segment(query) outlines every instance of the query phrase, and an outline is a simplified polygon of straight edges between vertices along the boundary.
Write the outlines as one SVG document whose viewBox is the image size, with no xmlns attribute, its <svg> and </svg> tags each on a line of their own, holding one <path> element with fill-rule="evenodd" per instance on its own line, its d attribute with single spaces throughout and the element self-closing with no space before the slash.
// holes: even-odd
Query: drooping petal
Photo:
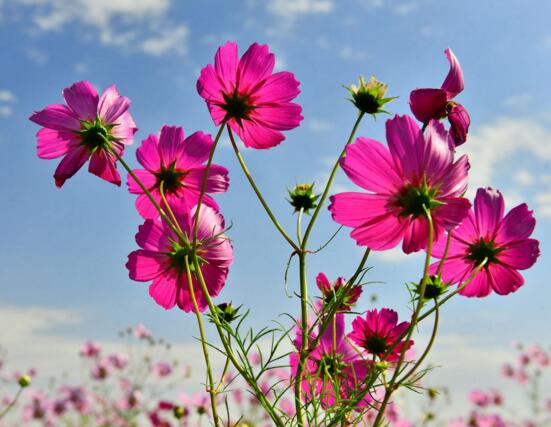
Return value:
<svg viewBox="0 0 551 427">
<path fill-rule="evenodd" d="M 239 136 L 245 146 L 258 149 L 267 149 L 272 148 L 280 144 L 285 138 L 282 132 L 267 127 L 249 120 L 244 120 L 241 126 L 232 119 L 228 124 Z"/>
<path fill-rule="evenodd" d="M 79 118 L 70 108 L 62 104 L 53 104 L 40 111 L 34 113 L 29 119 L 35 123 L 46 128 L 54 129 L 60 131 L 80 131 L 81 125 Z"/>
<path fill-rule="evenodd" d="M 254 88 L 272 73 L 275 63 L 275 56 L 269 52 L 269 49 L 267 45 L 260 45 L 256 43 L 253 43 L 242 56 L 239 62 L 237 73 L 238 85 L 240 93 L 248 94 L 252 92 Z"/>
<path fill-rule="evenodd" d="M 387 120 L 386 125 L 386 135 L 390 151 L 396 164 L 400 166 L 404 174 L 412 181 L 416 179 L 420 179 L 423 171 L 423 165 L 425 153 L 425 140 L 417 123 L 407 116 L 396 116 L 392 119 Z"/>
<path fill-rule="evenodd" d="M 481 237 L 492 240 L 495 237 L 499 223 L 503 219 L 504 209 L 504 200 L 502 194 L 497 190 L 490 188 L 478 188 L 474 203 L 474 208 L 477 227 Z"/>
<path fill-rule="evenodd" d="M 341 161 L 341 166 L 348 177 L 357 185 L 367 190 L 383 194 L 394 194 L 403 184 L 400 173 L 397 169 L 388 149 L 384 145 L 377 141 L 371 139 L 360 137 L 355 142 L 346 148 L 346 155 Z"/>
<path fill-rule="evenodd" d="M 166 273 L 156 278 L 149 287 L 149 295 L 160 305 L 166 309 L 171 309 L 176 303 L 177 277 L 170 273 Z"/>
<path fill-rule="evenodd" d="M 517 269 L 528 269 L 535 263 L 540 254 L 539 243 L 536 239 L 525 239 L 523 240 L 518 240 L 507 245 L 506 249 L 499 253 L 497 257 L 501 263 L 503 263 L 512 268 Z"/>
<path fill-rule="evenodd" d="M 428 123 L 431 119 L 438 120 L 446 115 L 446 111 L 447 95 L 445 91 L 440 89 L 434 89 L 425 88 L 421 89 L 417 89 L 412 91 L 410 95 L 410 107 L 412 112 L 417 119 L 418 120 L 423 123 Z"/>
<path fill-rule="evenodd" d="M 496 242 L 499 244 L 507 243 L 528 238 L 534 230 L 536 221 L 533 215 L 533 211 L 529 210 L 527 205 L 524 203 L 510 210 L 500 223 L 496 236 Z"/>
<path fill-rule="evenodd" d="M 76 114 L 81 119 L 91 121 L 96 120 L 99 98 L 98 93 L 90 83 L 86 81 L 81 81 L 63 90 L 63 96 L 68 105 Z"/>
<path fill-rule="evenodd" d="M 299 86 L 300 84 L 293 74 L 289 72 L 279 72 L 270 76 L 265 80 L 264 84 L 251 94 L 250 101 L 254 103 L 260 103 L 261 105 L 267 103 L 284 103 L 288 102 L 294 98 L 300 93 Z"/>
<path fill-rule="evenodd" d="M 463 72 L 458 60 L 450 48 L 445 49 L 445 54 L 450 64 L 450 69 L 448 74 L 445 80 L 442 85 L 442 89 L 447 93 L 449 99 L 453 98 L 463 91 L 464 87 L 464 77 Z"/>
<path fill-rule="evenodd" d="M 98 110 L 98 114 L 102 121 L 107 124 L 115 124 L 121 115 L 122 115 L 127 111 L 130 106 L 130 102 L 129 98 L 120 95 L 115 85 L 110 85 L 102 95 L 99 101 Z"/>
<path fill-rule="evenodd" d="M 91 157 L 89 165 L 89 172 L 105 180 L 118 186 L 121 186 L 121 178 L 116 166 L 116 158 L 112 153 L 105 150 L 97 150 Z"/>
<path fill-rule="evenodd" d="M 158 277 L 165 269 L 165 255 L 159 253 L 154 251 L 146 250 L 136 250 L 129 254 L 126 266 L 129 271 L 129 275 L 132 280 L 146 282 Z"/>
<path fill-rule="evenodd" d="M 55 182 L 57 187 L 61 188 L 67 179 L 71 178 L 84 164 L 90 156 L 90 153 L 86 147 L 80 146 L 69 151 L 61 161 L 58 166 L 54 174 Z"/>
<path fill-rule="evenodd" d="M 498 263 L 493 263 L 488 266 L 488 273 L 491 278 L 492 289 L 499 295 L 505 295 L 514 292 L 524 284 L 524 278 L 515 270 L 507 266 L 502 265 Z"/>
</svg>

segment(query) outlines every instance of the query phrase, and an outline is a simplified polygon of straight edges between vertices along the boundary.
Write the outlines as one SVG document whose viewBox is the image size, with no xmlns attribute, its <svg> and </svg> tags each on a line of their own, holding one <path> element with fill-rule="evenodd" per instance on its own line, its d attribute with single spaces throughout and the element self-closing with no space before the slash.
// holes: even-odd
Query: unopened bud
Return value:
<svg viewBox="0 0 551 427">
<path fill-rule="evenodd" d="M 346 88 L 352 96 L 351 101 L 361 112 L 375 116 L 378 113 L 389 113 L 382 108 L 387 103 L 397 98 L 397 97 L 384 98 L 388 89 L 388 85 L 378 81 L 373 75 L 367 83 L 362 75 L 359 78 L 359 86 L 353 85 Z"/>
<path fill-rule="evenodd" d="M 18 384 L 23 388 L 28 387 L 31 383 L 31 377 L 28 375 L 22 375 L 18 380 Z"/>
<path fill-rule="evenodd" d="M 227 323 L 230 323 L 235 320 L 238 316 L 238 312 L 240 308 L 234 308 L 231 302 L 227 303 L 221 303 L 216 306 L 216 313 L 219 319 L 220 319 Z"/>
<path fill-rule="evenodd" d="M 424 295 L 424 299 L 428 300 L 431 299 L 435 299 L 441 296 L 448 289 L 448 285 L 442 281 L 441 277 L 436 275 L 428 276 L 425 288 Z M 419 283 L 414 291 L 419 295 L 421 286 Z"/>
<path fill-rule="evenodd" d="M 316 201 L 320 196 L 313 193 L 314 184 L 305 184 L 298 184 L 292 191 L 288 191 L 290 199 L 289 202 L 294 208 L 296 213 L 303 209 L 303 213 L 308 213 L 309 210 L 317 207 Z"/>
<path fill-rule="evenodd" d="M 180 419 L 187 415 L 187 411 L 184 407 L 180 406 L 175 406 L 173 409 L 173 414 L 176 419 Z"/>
</svg>

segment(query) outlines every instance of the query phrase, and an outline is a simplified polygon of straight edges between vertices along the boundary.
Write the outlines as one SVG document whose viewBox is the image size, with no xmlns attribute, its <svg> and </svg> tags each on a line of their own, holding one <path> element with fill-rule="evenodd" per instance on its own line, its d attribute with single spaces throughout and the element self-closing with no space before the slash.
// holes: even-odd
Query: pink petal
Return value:
<svg viewBox="0 0 551 427">
<path fill-rule="evenodd" d="M 533 211 L 529 210 L 527 205 L 523 203 L 510 210 L 500 223 L 496 236 L 496 242 L 501 244 L 528 238 L 532 233 L 535 227 L 536 221 L 533 215 Z"/>
<path fill-rule="evenodd" d="M 159 153 L 161 157 L 162 164 L 166 167 L 176 163 L 179 158 L 181 157 L 183 149 L 184 137 L 184 133 L 183 128 L 174 126 L 166 126 L 166 125 L 161 128 L 158 146 Z"/>
<path fill-rule="evenodd" d="M 61 188 L 67 179 L 71 178 L 84 164 L 90 156 L 90 154 L 87 148 L 82 146 L 79 146 L 69 151 L 61 161 L 58 166 L 54 174 L 55 182 L 57 187 Z"/>
<path fill-rule="evenodd" d="M 423 157 L 422 165 L 429 182 L 439 183 L 440 181 L 444 180 L 443 173 L 453 161 L 453 146 L 450 146 L 448 133 L 440 122 L 431 120 L 425 131 L 425 151 Z"/>
<path fill-rule="evenodd" d="M 293 129 L 299 125 L 303 118 L 301 114 L 302 108 L 300 105 L 293 103 L 282 103 L 271 106 L 262 106 L 254 110 L 251 114 L 251 119 L 270 128 L 280 130 L 288 130 Z"/>
<path fill-rule="evenodd" d="M 351 227 L 358 227 L 375 218 L 385 215 L 388 212 L 389 196 L 368 194 L 356 192 L 345 192 L 334 195 L 330 199 L 331 203 L 329 207 L 333 220 L 340 224 Z"/>
<path fill-rule="evenodd" d="M 484 297 L 490 294 L 492 290 L 491 286 L 492 280 L 486 268 L 482 268 L 468 285 L 459 292 L 461 295 L 469 297 Z"/>
<path fill-rule="evenodd" d="M 491 280 L 492 287 L 497 294 L 504 295 L 514 292 L 524 284 L 524 278 L 515 270 L 506 266 L 497 263 L 493 263 L 488 266 L 488 270 Z"/>
<path fill-rule="evenodd" d="M 223 102 L 223 97 L 222 95 L 225 89 L 224 85 L 219 79 L 214 68 L 211 64 L 209 64 L 201 70 L 200 76 L 197 82 L 197 90 L 200 96 L 209 102 Z"/>
<path fill-rule="evenodd" d="M 349 178 L 357 185 L 367 190 L 379 193 L 388 194 L 393 194 L 397 190 L 403 186 L 403 182 L 388 149 L 384 145 L 377 141 L 361 137 L 346 148 L 346 155 L 341 161 L 341 166 Z"/>
<path fill-rule="evenodd" d="M 410 107 L 412 112 L 417 119 L 418 120 L 423 123 L 428 123 L 431 119 L 438 120 L 446 116 L 446 111 L 447 95 L 445 90 L 424 88 L 422 89 L 417 89 L 412 91 L 410 95 Z"/>
<path fill-rule="evenodd" d="M 391 214 L 375 218 L 355 229 L 350 235 L 360 246 L 367 246 L 374 250 L 386 250 L 395 247 L 402 239 L 406 230 L 407 222 Z"/>
<path fill-rule="evenodd" d="M 156 176 L 150 172 L 146 170 L 140 169 L 134 169 L 133 172 L 141 183 L 149 190 L 155 187 L 157 180 Z M 128 189 L 131 194 L 142 194 L 143 190 L 132 177 L 129 173 L 127 179 L 127 183 Z"/>
<path fill-rule="evenodd" d="M 79 118 L 69 107 L 61 104 L 53 104 L 48 106 L 44 109 L 38 112 L 35 112 L 30 118 L 30 120 L 44 127 L 61 131 L 80 131 L 81 126 Z"/>
<path fill-rule="evenodd" d="M 466 245 L 469 245 L 479 240 L 480 236 L 476 222 L 475 216 L 473 211 L 469 210 L 465 218 L 462 223 L 458 228 L 453 231 L 454 238 L 462 242 Z"/>
<path fill-rule="evenodd" d="M 446 283 L 454 284 L 459 283 L 466 279 L 472 270 L 472 264 L 465 260 L 463 256 L 459 256 L 449 256 L 444 262 L 441 277 L 442 275 L 442 280 Z M 430 274 L 435 274 L 436 271 L 440 262 L 437 262 L 430 265 Z"/>
<path fill-rule="evenodd" d="M 316 282 L 318 289 L 323 293 L 321 294 L 325 294 L 330 291 L 331 287 L 331 284 L 329 280 L 326 275 L 322 272 L 320 272 L 316 277 Z"/>
<path fill-rule="evenodd" d="M 504 201 L 503 197 L 499 191 L 491 188 L 478 188 L 474 203 L 474 208 L 478 231 L 479 231 L 481 237 L 488 239 L 493 239 L 496 234 L 498 226 L 503 217 L 504 211 Z"/>
<path fill-rule="evenodd" d="M 130 113 L 126 112 L 116 119 L 116 124 L 113 128 L 111 132 L 112 135 L 117 138 L 118 141 L 124 144 L 129 145 L 133 143 L 133 138 L 138 129 Z"/>
<path fill-rule="evenodd" d="M 433 219 L 435 223 L 440 223 L 447 231 L 456 227 L 466 218 L 471 207 L 471 205 L 468 199 L 459 197 L 447 197 L 440 200 L 446 204 L 433 208 Z"/>
<path fill-rule="evenodd" d="M 278 145 L 285 139 L 285 137 L 282 132 L 275 130 L 249 120 L 244 120 L 241 127 L 232 119 L 228 124 L 239 136 L 245 146 L 258 149 L 268 149 Z"/>
<path fill-rule="evenodd" d="M 126 266 L 129 271 L 129 275 L 132 280 L 145 282 L 153 279 L 161 274 L 165 269 L 165 258 L 166 256 L 160 253 L 147 250 L 136 250 L 129 254 Z"/>
<path fill-rule="evenodd" d="M 501 263 L 503 263 L 512 268 L 521 270 L 530 268 L 536 261 L 540 254 L 539 243 L 536 239 L 526 239 L 514 242 L 507 245 L 506 249 L 499 253 L 497 257 Z"/>
<path fill-rule="evenodd" d="M 269 52 L 269 49 L 267 45 L 260 45 L 256 43 L 253 43 L 242 56 L 239 63 L 237 72 L 238 74 L 239 88 L 239 92 L 247 94 L 252 92 L 252 90 L 272 73 L 275 63 L 275 56 Z"/>
<path fill-rule="evenodd" d="M 116 159 L 113 154 L 105 150 L 97 150 L 91 157 L 89 167 L 89 172 L 105 180 L 118 186 L 121 186 L 121 178 L 116 166 Z"/>
<path fill-rule="evenodd" d="M 299 86 L 300 84 L 292 73 L 288 72 L 279 72 L 269 76 L 262 85 L 251 95 L 250 100 L 254 105 L 268 103 L 275 103 L 275 104 L 288 102 L 295 98 L 300 93 Z"/>
<path fill-rule="evenodd" d="M 469 128 L 470 124 L 470 117 L 466 109 L 462 105 L 458 103 L 454 103 L 448 111 L 448 119 L 451 125 L 450 133 L 452 137 L 454 143 L 456 147 L 461 145 L 466 142 Z"/>
<path fill-rule="evenodd" d="M 453 163 L 450 163 L 446 169 L 442 171 L 442 175 L 439 177 L 437 182 L 440 182 L 440 195 L 447 197 L 453 197 L 462 196 L 466 191 L 468 183 L 468 174 L 470 167 L 469 159 L 467 155 L 463 155 L 458 160 Z"/>
<path fill-rule="evenodd" d="M 160 214 L 157 209 L 150 200 L 146 194 L 141 194 L 136 198 L 135 206 L 138 212 L 142 218 L 147 219 L 154 219 L 158 218 Z M 159 191 L 155 189 L 151 193 L 152 197 L 156 200 L 160 207 L 162 201 Z"/>
<path fill-rule="evenodd" d="M 107 124 L 113 124 L 118 122 L 119 117 L 125 113 L 130 106 L 130 100 L 126 97 L 121 96 L 117 90 L 115 85 L 112 85 L 106 89 L 99 101 L 98 113 L 103 122 Z"/>
<path fill-rule="evenodd" d="M 158 221 L 146 220 L 143 224 L 139 226 L 138 231 L 135 237 L 137 243 L 141 248 L 149 251 L 162 252 L 168 251 L 169 247 L 169 242 L 167 237 L 164 233 L 161 225 Z"/>
<path fill-rule="evenodd" d="M 149 293 L 152 298 L 160 305 L 166 309 L 172 309 L 176 303 L 177 279 L 173 274 L 167 272 L 167 274 L 157 277 L 149 287 Z"/>
<path fill-rule="evenodd" d="M 403 251 L 407 254 L 418 251 L 427 247 L 428 241 L 428 222 L 424 216 L 420 216 L 410 221 L 410 225 L 405 230 L 403 243 L 402 247 Z"/>
<path fill-rule="evenodd" d="M 221 47 L 216 51 L 214 68 L 221 84 L 222 84 L 226 93 L 230 93 L 235 88 L 236 82 L 238 62 L 238 47 L 236 43 L 230 42 L 228 41 L 225 45 Z"/>
<path fill-rule="evenodd" d="M 142 141 L 140 146 L 136 152 L 136 156 L 139 163 L 146 168 L 149 172 L 159 172 L 161 169 L 161 160 L 157 146 L 158 146 L 158 139 L 156 135 L 151 134 L 149 137 Z"/>
<path fill-rule="evenodd" d="M 464 90 L 464 79 L 463 72 L 458 60 L 453 53 L 451 49 L 447 48 L 445 51 L 446 56 L 450 64 L 450 69 L 448 74 L 445 80 L 442 85 L 442 89 L 447 92 L 449 99 L 453 98 Z"/>
<path fill-rule="evenodd" d="M 227 191 L 229 184 L 228 170 L 222 166 L 213 164 L 210 168 L 208 178 L 206 184 L 206 192 L 211 193 L 218 193 Z M 195 167 L 187 172 L 183 182 L 185 186 L 199 191 L 201 190 L 205 172 L 206 170 L 206 165 Z"/>
<path fill-rule="evenodd" d="M 176 164 L 176 169 L 187 170 L 199 165 L 207 161 L 213 145 L 213 141 L 210 135 L 199 131 L 189 136 L 184 140 L 182 154 Z"/>
<path fill-rule="evenodd" d="M 98 93 L 90 83 L 86 81 L 81 81 L 63 90 L 63 95 L 68 105 L 76 114 L 79 118 L 90 121 L 94 121 L 96 118 L 99 99 Z"/>
<path fill-rule="evenodd" d="M 386 135 L 390 151 L 396 164 L 400 166 L 407 178 L 412 181 L 420 179 L 424 171 L 423 166 L 425 151 L 425 140 L 417 123 L 407 116 L 396 116 L 392 119 L 387 120 L 386 125 Z"/>
<path fill-rule="evenodd" d="M 39 158 L 46 159 L 53 159 L 62 156 L 67 153 L 72 142 L 74 143 L 78 143 L 74 133 L 59 131 L 47 128 L 41 128 L 37 134 L 37 153 Z"/>
</svg>

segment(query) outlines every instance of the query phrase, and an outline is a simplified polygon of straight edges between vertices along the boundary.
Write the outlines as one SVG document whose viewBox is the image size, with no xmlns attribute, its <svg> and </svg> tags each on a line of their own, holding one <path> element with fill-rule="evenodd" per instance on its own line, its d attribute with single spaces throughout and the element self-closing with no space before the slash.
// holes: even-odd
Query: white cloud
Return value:
<svg viewBox="0 0 551 427">
<path fill-rule="evenodd" d="M 532 95 L 528 93 L 524 92 L 525 93 L 521 93 L 514 95 L 510 96 L 504 100 L 504 105 L 510 108 L 515 109 L 527 109 L 530 105 L 533 99 Z"/>
<path fill-rule="evenodd" d="M 551 131 L 540 124 L 527 119 L 500 118 L 492 123 L 481 127 L 470 135 L 469 140 L 465 145 L 459 148 L 459 153 L 468 153 L 472 164 L 469 176 L 471 196 L 478 187 L 495 186 L 497 173 L 504 171 L 503 166 L 505 162 L 514 160 L 515 156 L 529 155 L 535 166 L 551 160 Z"/>
<path fill-rule="evenodd" d="M 534 178 L 533 174 L 526 170 L 520 170 L 515 173 L 513 177 L 514 181 L 519 184 L 525 186 L 530 185 L 534 183 Z"/>
<path fill-rule="evenodd" d="M 12 107 L 5 105 L 0 105 L 0 117 L 7 117 L 12 115 L 13 113 L 13 111 Z"/>
<path fill-rule="evenodd" d="M 62 31 L 66 25 L 75 23 L 95 31 L 95 36 L 102 44 L 140 50 L 144 53 L 157 56 L 171 51 L 183 56 L 187 51 L 186 41 L 189 30 L 185 25 L 172 23 L 169 14 L 171 0 L 18 0 L 21 4 L 33 8 L 32 19 L 35 30 L 40 32 L 53 31 Z"/>
<path fill-rule="evenodd" d="M 267 10 L 274 15 L 287 19 L 293 19 L 297 16 L 311 14 L 325 14 L 331 12 L 334 8 L 335 5 L 333 0 L 270 0 L 267 7 Z"/>
<path fill-rule="evenodd" d="M 321 119 L 311 118 L 306 121 L 306 126 L 312 131 L 317 133 L 321 133 L 329 131 L 333 129 L 334 128 L 334 124 L 326 120 Z"/>
<path fill-rule="evenodd" d="M 49 58 L 47 54 L 44 52 L 36 48 L 30 48 L 26 49 L 26 55 L 29 59 L 32 62 L 37 65 L 41 65 L 42 66 L 48 63 Z"/>
<path fill-rule="evenodd" d="M 407 2 L 409 3 L 404 3 L 395 5 L 393 8 L 393 12 L 398 15 L 407 15 L 413 12 L 417 9 L 418 6 L 419 5 L 413 2 Z"/>
<path fill-rule="evenodd" d="M 15 95 L 10 91 L 8 90 L 0 90 L 0 102 L 13 103 L 16 99 Z"/>
</svg>

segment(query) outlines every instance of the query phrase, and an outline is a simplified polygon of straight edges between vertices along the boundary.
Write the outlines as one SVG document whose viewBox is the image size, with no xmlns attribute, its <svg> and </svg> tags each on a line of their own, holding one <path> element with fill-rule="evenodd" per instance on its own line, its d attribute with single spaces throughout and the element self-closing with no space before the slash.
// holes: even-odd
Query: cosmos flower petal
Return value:
<svg viewBox="0 0 551 427">
<path fill-rule="evenodd" d="M 111 85 L 106 90 L 101 97 L 99 101 L 98 112 L 99 117 L 106 123 L 111 124 L 117 123 L 117 119 L 125 113 L 130 106 L 130 102 L 129 98 L 120 95 L 115 85 Z"/>
<path fill-rule="evenodd" d="M 518 240 L 512 243 L 508 244 L 504 250 L 498 254 L 499 261 L 509 267 L 520 270 L 527 269 L 533 266 L 540 254 L 539 243 L 536 239 L 524 239 L 522 240 Z"/>
<path fill-rule="evenodd" d="M 464 87 L 464 77 L 462 69 L 459 62 L 454 54 L 450 48 L 445 49 L 445 54 L 450 64 L 450 68 L 449 72 L 444 81 L 442 85 L 442 89 L 448 94 L 449 99 L 453 98 L 463 91 Z"/>
<path fill-rule="evenodd" d="M 183 144 L 181 157 L 176 161 L 176 167 L 180 169 L 187 170 L 206 162 L 212 149 L 213 141 L 211 136 L 200 131 L 199 131 L 192 134 L 185 139 Z"/>
<path fill-rule="evenodd" d="M 422 89 L 413 90 L 410 95 L 410 107 L 412 112 L 417 119 L 418 120 L 423 123 L 427 123 L 432 119 L 437 119 L 445 116 L 446 112 L 447 95 L 445 91 L 441 89 L 422 88 Z"/>
<path fill-rule="evenodd" d="M 288 102 L 300 94 L 299 86 L 300 84 L 293 74 L 289 72 L 282 71 L 271 75 L 265 80 L 264 84 L 255 91 L 252 96 L 256 99 L 260 100 L 263 103 L 284 103 Z"/>
<path fill-rule="evenodd" d="M 252 121 L 243 121 L 242 126 L 239 125 L 233 121 L 230 121 L 229 124 L 233 130 L 237 133 L 245 145 L 245 146 L 258 149 L 267 149 L 272 148 L 280 144 L 285 138 L 282 132 L 262 125 Z"/>
<path fill-rule="evenodd" d="M 274 106 L 262 106 L 255 110 L 251 114 L 251 119 L 259 123 L 272 129 L 281 130 L 290 130 L 298 126 L 303 119 L 301 114 L 302 110 L 302 107 L 295 103 L 287 102 L 285 103 L 280 103 Z"/>
<path fill-rule="evenodd" d="M 425 144 L 423 136 L 417 123 L 407 116 L 396 116 L 392 119 L 387 120 L 386 125 L 386 135 L 390 152 L 396 164 L 400 166 L 405 176 L 410 179 L 418 177 L 422 174 L 425 154 Z"/>
<path fill-rule="evenodd" d="M 37 134 L 37 153 L 39 158 L 46 159 L 52 159 L 60 157 L 67 153 L 71 144 L 75 142 L 74 136 L 72 133 L 45 128 L 41 128 Z"/>
<path fill-rule="evenodd" d="M 89 151 L 84 147 L 81 146 L 68 152 L 58 165 L 54 174 L 55 182 L 57 187 L 61 188 L 67 179 L 71 178 L 84 164 L 89 159 L 90 155 Z"/>
<path fill-rule="evenodd" d="M 218 193 L 227 191 L 229 184 L 228 170 L 224 167 L 219 165 L 211 165 L 206 183 L 206 192 L 211 193 Z M 189 170 L 185 178 L 186 186 L 200 191 L 201 190 L 205 172 L 207 167 L 206 165 L 201 165 Z"/>
<path fill-rule="evenodd" d="M 132 170 L 133 172 L 141 183 L 149 190 L 150 190 L 155 186 L 156 182 L 156 177 L 152 173 L 147 170 L 141 169 Z M 143 193 L 143 190 L 130 174 L 127 177 L 127 184 L 129 192 L 133 194 L 139 194 Z"/>
<path fill-rule="evenodd" d="M 162 275 L 157 277 L 149 287 L 149 293 L 152 298 L 161 306 L 166 309 L 172 309 L 176 303 L 177 285 L 176 287 L 177 278 L 171 275 L 167 274 Z"/>
<path fill-rule="evenodd" d="M 121 178 L 115 164 L 116 160 L 114 155 L 104 150 L 98 150 L 91 156 L 89 166 L 89 172 L 105 180 L 118 186 L 121 186 Z"/>
<path fill-rule="evenodd" d="M 220 81 L 225 91 L 230 91 L 234 89 L 236 85 L 237 68 L 239 63 L 238 52 L 238 47 L 236 43 L 228 41 L 225 45 L 220 47 L 216 52 L 214 68 L 218 76 L 220 76 L 219 82 Z"/>
<path fill-rule="evenodd" d="M 175 126 L 168 126 L 166 125 L 161 128 L 158 144 L 158 150 L 161 157 L 162 164 L 166 167 L 175 163 L 182 157 L 182 153 L 184 142 L 184 135 L 183 128 Z"/>
<path fill-rule="evenodd" d="M 483 267 L 477 274 L 472 281 L 459 292 L 459 294 L 469 297 L 483 297 L 487 296 L 491 293 L 492 289 L 492 281 L 487 269 Z"/>
<path fill-rule="evenodd" d="M 356 192 L 345 192 L 331 196 L 329 209 L 332 215 L 333 220 L 339 224 L 351 227 L 359 227 L 374 219 L 379 218 L 387 209 L 389 202 L 388 196 L 376 194 L 368 194 Z"/>
<path fill-rule="evenodd" d="M 167 251 L 168 240 L 166 236 L 163 232 L 163 229 L 157 221 L 150 220 L 146 220 L 143 224 L 139 226 L 138 232 L 135 237 L 136 238 L 136 242 L 141 248 L 149 251 L 162 252 Z"/>
<path fill-rule="evenodd" d="M 527 205 L 524 203 L 510 210 L 500 223 L 496 236 L 496 241 L 500 243 L 507 243 L 528 238 L 533 232 L 535 227 L 536 221 L 533 214 L 533 211 L 529 210 Z"/>
<path fill-rule="evenodd" d="M 99 97 L 98 93 L 90 83 L 86 81 L 81 81 L 63 90 L 63 96 L 68 105 L 76 114 L 79 118 L 91 121 L 96 119 Z"/>
<path fill-rule="evenodd" d="M 30 118 L 31 121 L 43 127 L 60 131 L 79 131 L 81 126 L 79 118 L 69 107 L 61 104 L 53 104 L 40 111 L 34 113 Z"/>
<path fill-rule="evenodd" d="M 242 56 L 238 65 L 237 74 L 239 81 L 239 86 L 240 90 L 246 93 L 251 91 L 260 82 L 267 78 L 272 73 L 275 63 L 275 58 L 274 54 L 270 53 L 267 45 L 260 45 L 256 43 L 253 43 Z"/>
<path fill-rule="evenodd" d="M 514 292 L 524 284 L 524 278 L 514 269 L 498 263 L 493 263 L 488 266 L 488 274 L 490 277 L 493 290 L 500 295 L 505 295 Z"/>
<path fill-rule="evenodd" d="M 498 224 L 502 220 L 504 213 L 504 200 L 502 194 L 497 190 L 489 188 L 479 188 L 477 192 L 475 200 L 474 208 L 478 229 L 481 235 L 493 239 L 496 235 Z"/>
<path fill-rule="evenodd" d="M 130 277 L 132 280 L 144 282 L 149 281 L 159 276 L 166 268 L 163 255 L 157 252 L 146 250 L 136 250 L 129 255 L 127 264 L 126 265 L 130 272 Z"/>
</svg>

